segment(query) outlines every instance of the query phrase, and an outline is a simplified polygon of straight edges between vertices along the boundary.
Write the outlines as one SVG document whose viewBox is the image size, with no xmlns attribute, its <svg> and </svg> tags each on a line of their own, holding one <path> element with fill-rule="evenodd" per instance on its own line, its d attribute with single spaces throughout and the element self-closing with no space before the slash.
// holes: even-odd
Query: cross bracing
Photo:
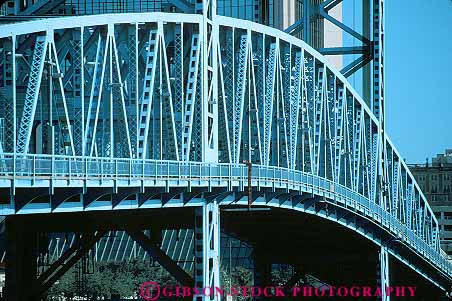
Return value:
<svg viewBox="0 0 452 301">
<path fill-rule="evenodd" d="M 150 261 L 150 255 L 124 231 L 109 231 L 94 247 L 90 252 L 94 252 L 93 256 L 94 260 L 100 262 L 142 260 Z M 194 233 L 193 229 L 179 229 L 177 230 L 163 230 L 161 237 L 161 248 L 166 253 L 184 269 L 189 270 L 193 270 L 194 262 L 193 246 L 194 242 Z M 229 249 L 229 241 L 233 240 L 232 256 L 233 264 L 251 267 L 252 263 L 250 256 L 252 249 L 250 245 L 235 239 L 222 233 L 222 246 L 225 250 L 223 256 L 227 258 L 223 260 L 228 263 Z M 50 262 L 54 262 L 68 249 L 73 246 L 76 239 L 74 233 L 65 234 L 59 233 L 54 233 L 49 236 L 47 248 L 48 252 L 44 261 Z M 4 250 L 0 261 L 4 262 Z M 144 232 L 148 234 L 149 230 Z M 5 249 L 2 245 L 0 248 Z"/>
<path fill-rule="evenodd" d="M 13 108 L 17 120 L 11 122 L 11 110 L 0 110 L 1 118 L 7 120 L 17 134 L 17 141 L 2 139 L 2 168 L 0 187 L 11 189 L 11 197 L 0 209 L 2 215 L 28 213 L 90 210 L 98 206 L 112 210 L 124 208 L 121 204 L 124 200 L 134 208 L 151 206 L 153 199 L 139 200 L 138 196 L 145 187 L 162 185 L 165 189 L 194 186 L 245 187 L 246 170 L 242 164 L 244 160 L 254 163 L 253 182 L 258 187 L 276 187 L 314 193 L 343 200 L 345 206 L 353 205 L 378 224 L 409 244 L 414 240 L 425 246 L 420 252 L 442 271 L 450 274 L 451 268 L 439 249 L 438 222 L 404 161 L 387 136 L 382 134 L 381 123 L 340 72 L 326 62 L 325 58 L 302 41 L 278 30 L 246 21 L 217 16 L 211 25 L 218 31 L 207 40 L 202 15 L 152 13 L 66 18 L 3 25 L 0 34 L 0 48 L 13 52 L 15 70 L 10 60 L 2 60 L 1 68 L 12 70 L 15 83 L 5 80 L 0 100 Z M 82 195 L 91 187 L 111 187 L 114 191 L 127 186 L 139 189 L 132 194 L 137 197 L 110 201 L 80 197 L 79 203 L 50 197 L 49 203 L 33 202 L 32 198 L 18 202 L 17 190 L 50 187 L 49 194 L 62 187 L 81 187 Z M 73 38 L 70 44 L 64 39 Z M 177 206 L 187 204 L 182 200 Z"/>
</svg>

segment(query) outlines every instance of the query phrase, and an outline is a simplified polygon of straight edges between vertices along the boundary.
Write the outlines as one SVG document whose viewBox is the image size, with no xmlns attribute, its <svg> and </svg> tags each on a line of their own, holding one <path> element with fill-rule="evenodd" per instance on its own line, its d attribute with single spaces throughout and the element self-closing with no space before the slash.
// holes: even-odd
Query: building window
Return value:
<svg viewBox="0 0 452 301">
<path fill-rule="evenodd" d="M 452 231 L 452 225 L 444 225 L 444 230 L 447 231 Z"/>
</svg>

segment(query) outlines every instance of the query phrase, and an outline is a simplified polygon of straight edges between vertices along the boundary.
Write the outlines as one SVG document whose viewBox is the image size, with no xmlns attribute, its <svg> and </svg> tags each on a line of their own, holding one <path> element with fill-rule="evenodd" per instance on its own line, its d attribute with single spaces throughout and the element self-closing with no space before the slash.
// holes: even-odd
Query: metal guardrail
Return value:
<svg viewBox="0 0 452 301">
<path fill-rule="evenodd" d="M 31 154 L 24 156 L 5 153 L 0 156 L 0 178 L 11 180 L 22 179 L 44 179 L 57 180 L 61 179 L 70 180 L 111 179 L 160 180 L 183 180 L 238 181 L 244 184 L 248 179 L 248 167 L 243 164 L 193 162 L 111 158 L 101 158 L 48 155 L 35 155 Z M 352 208 L 366 217 L 371 218 L 396 237 L 410 246 L 419 254 L 424 256 L 435 266 L 448 274 L 452 274 L 452 265 L 441 252 L 428 244 L 389 212 L 360 194 L 344 186 L 327 179 L 297 170 L 290 170 L 286 168 L 270 166 L 253 165 L 253 173 L 252 180 L 260 182 L 272 182 L 276 185 L 287 187 L 292 186 L 325 196 L 332 202 L 348 209 Z"/>
</svg>

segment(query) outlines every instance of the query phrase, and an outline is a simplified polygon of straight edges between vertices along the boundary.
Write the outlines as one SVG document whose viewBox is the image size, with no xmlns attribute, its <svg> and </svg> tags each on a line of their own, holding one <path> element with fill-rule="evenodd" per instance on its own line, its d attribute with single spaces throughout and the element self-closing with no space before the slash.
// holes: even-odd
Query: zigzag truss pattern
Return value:
<svg viewBox="0 0 452 301">
<path fill-rule="evenodd" d="M 220 17 L 216 19 L 219 32 L 216 43 L 208 44 L 209 53 L 216 61 L 215 67 L 216 83 L 208 87 L 207 99 L 203 99 L 204 79 L 201 16 L 154 13 L 128 16 L 72 18 L 68 21 L 51 20 L 5 25 L 0 35 L 0 117 L 5 127 L 0 149 L 3 155 L 14 153 L 19 157 L 34 154 L 60 155 L 68 157 L 113 158 L 211 162 L 239 164 L 246 160 L 256 165 L 280 167 L 300 171 L 327 179 L 351 189 L 384 209 L 439 253 L 438 222 L 404 161 L 387 136 L 383 140 L 379 123 L 369 108 L 340 73 L 327 63 L 321 55 L 300 40 L 274 29 L 246 21 Z"/>
</svg>

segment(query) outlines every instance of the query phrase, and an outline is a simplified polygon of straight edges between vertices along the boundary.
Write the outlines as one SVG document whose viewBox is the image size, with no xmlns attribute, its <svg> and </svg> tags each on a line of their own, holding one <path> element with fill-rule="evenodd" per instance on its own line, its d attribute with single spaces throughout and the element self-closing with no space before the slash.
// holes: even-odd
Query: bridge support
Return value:
<svg viewBox="0 0 452 301">
<path fill-rule="evenodd" d="M 386 288 L 390 286 L 389 279 L 389 255 L 386 247 L 385 246 L 381 246 L 381 248 L 379 252 L 379 255 L 377 267 L 377 283 L 381 288 L 382 296 L 380 300 L 385 301 L 390 301 L 390 296 L 386 294 Z"/>
<path fill-rule="evenodd" d="M 190 275 L 189 275 L 170 258 L 165 252 L 161 250 L 158 244 L 155 239 L 155 234 L 153 238 L 151 232 L 151 239 L 141 231 L 126 231 L 134 241 L 138 242 L 145 250 L 149 252 L 153 259 L 160 263 L 161 266 L 166 270 L 174 277 L 185 286 L 192 287 L 193 285 L 193 280 Z"/>
<path fill-rule="evenodd" d="M 40 299 L 53 284 L 81 259 L 87 254 L 94 245 L 97 242 L 105 235 L 106 231 L 102 230 L 101 231 L 89 232 L 83 233 L 76 244 L 70 248 L 42 274 L 41 274 L 36 283 L 36 287 L 33 288 L 33 298 Z"/>
<path fill-rule="evenodd" d="M 195 214 L 195 285 L 198 289 L 207 288 L 211 288 L 215 290 L 216 287 L 220 288 L 220 263 L 219 259 L 220 251 L 220 216 L 219 207 L 216 201 L 205 204 L 201 207 L 196 209 Z M 210 296 L 206 296 L 209 294 L 209 290 L 207 289 L 202 291 L 207 293 L 204 295 L 194 297 L 194 301 L 209 300 L 221 300 L 221 296 L 215 294 L 215 291 L 211 292 Z"/>
<path fill-rule="evenodd" d="M 36 233 L 31 231 L 26 226 L 7 218 L 5 227 L 7 244 L 6 245 L 6 263 L 7 261 L 5 277 L 6 282 L 5 289 L 5 300 L 18 301 L 35 300 L 31 297 L 33 293 L 32 288 L 36 282 L 37 274 L 37 266 Z"/>
</svg>

